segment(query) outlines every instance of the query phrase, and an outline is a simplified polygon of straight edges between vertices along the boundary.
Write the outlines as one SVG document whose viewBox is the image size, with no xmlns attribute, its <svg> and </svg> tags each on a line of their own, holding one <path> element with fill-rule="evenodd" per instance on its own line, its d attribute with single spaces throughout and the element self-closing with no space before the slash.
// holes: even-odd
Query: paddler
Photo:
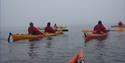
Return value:
<svg viewBox="0 0 125 63">
<path fill-rule="evenodd" d="M 54 25 L 54 30 L 56 30 L 57 32 L 58 27 L 55 23 Z"/>
<path fill-rule="evenodd" d="M 96 34 L 100 34 L 108 32 L 107 31 L 104 25 L 103 25 L 101 20 L 99 20 L 98 23 L 94 28 L 94 29 L 93 33 Z"/>
<path fill-rule="evenodd" d="M 37 35 L 41 35 L 39 34 L 43 35 L 42 31 L 41 33 L 40 30 L 35 27 L 33 22 L 31 22 L 29 23 L 28 34 Z"/>
<path fill-rule="evenodd" d="M 54 27 L 51 27 L 51 23 L 49 22 L 48 22 L 46 27 L 45 28 L 45 32 L 51 33 L 55 33 L 57 31 L 52 28 Z"/>
<path fill-rule="evenodd" d="M 119 20 L 118 25 L 119 27 L 123 27 L 123 23 L 120 21 Z"/>
</svg>

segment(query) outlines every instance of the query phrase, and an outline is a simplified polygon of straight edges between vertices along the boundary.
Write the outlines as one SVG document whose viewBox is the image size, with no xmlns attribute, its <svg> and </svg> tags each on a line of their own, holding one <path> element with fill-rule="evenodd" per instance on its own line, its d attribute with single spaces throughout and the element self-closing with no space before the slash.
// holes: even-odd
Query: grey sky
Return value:
<svg viewBox="0 0 125 63">
<path fill-rule="evenodd" d="M 33 22 L 37 25 L 39 26 L 43 26 L 49 21 L 53 23 L 56 23 L 60 25 L 74 25 L 91 24 L 97 24 L 95 23 L 99 20 L 103 20 L 102 21 L 107 24 L 109 23 L 114 24 L 121 20 L 125 22 L 125 0 L 0 0 L 1 1 L 0 5 L 1 3 L 0 13 L 1 17 L 0 21 L 1 21 L 0 25 L 3 26 L 27 26 L 29 22 Z"/>
</svg>

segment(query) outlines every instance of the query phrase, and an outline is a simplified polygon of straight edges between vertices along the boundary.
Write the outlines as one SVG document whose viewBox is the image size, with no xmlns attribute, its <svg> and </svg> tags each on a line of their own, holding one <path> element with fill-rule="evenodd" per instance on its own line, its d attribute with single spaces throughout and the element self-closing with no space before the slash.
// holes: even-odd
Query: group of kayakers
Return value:
<svg viewBox="0 0 125 63">
<path fill-rule="evenodd" d="M 41 35 L 39 34 L 43 35 L 43 33 L 36 27 L 35 27 L 33 22 L 31 22 L 29 23 L 28 34 L 37 35 Z M 53 33 L 55 33 L 56 32 L 58 27 L 57 26 L 55 23 L 54 27 L 52 27 L 50 22 L 48 22 L 46 28 L 45 26 L 44 32 Z"/>
<path fill-rule="evenodd" d="M 101 20 L 99 20 L 97 25 L 95 25 L 93 30 L 93 34 L 100 34 L 108 32 L 109 30 L 108 31 L 104 25 L 103 25 Z M 124 26 L 122 22 L 120 21 L 119 21 L 117 26 L 119 27 L 123 27 Z"/>
<path fill-rule="evenodd" d="M 101 20 L 99 20 L 97 25 L 94 26 L 93 30 L 93 34 L 99 34 L 106 33 L 108 31 L 104 25 L 103 24 Z M 28 33 L 31 34 L 35 35 L 44 34 L 36 27 L 35 27 L 33 22 L 30 22 L 29 24 Z M 53 27 L 52 27 L 50 22 L 48 22 L 44 30 L 44 32 L 53 33 L 55 33 L 56 32 L 58 27 L 57 26 L 55 23 Z M 119 28 L 120 27 L 124 26 L 123 25 L 123 24 L 120 20 L 118 23 Z"/>
</svg>

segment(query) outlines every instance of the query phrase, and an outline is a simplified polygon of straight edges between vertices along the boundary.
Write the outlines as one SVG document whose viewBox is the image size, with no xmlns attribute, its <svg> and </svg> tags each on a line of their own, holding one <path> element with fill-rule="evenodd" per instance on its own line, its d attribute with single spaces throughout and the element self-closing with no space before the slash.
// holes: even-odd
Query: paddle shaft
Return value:
<svg viewBox="0 0 125 63">
<path fill-rule="evenodd" d="M 12 34 L 10 31 L 8 38 L 8 42 L 10 42 L 10 38 Z"/>
</svg>

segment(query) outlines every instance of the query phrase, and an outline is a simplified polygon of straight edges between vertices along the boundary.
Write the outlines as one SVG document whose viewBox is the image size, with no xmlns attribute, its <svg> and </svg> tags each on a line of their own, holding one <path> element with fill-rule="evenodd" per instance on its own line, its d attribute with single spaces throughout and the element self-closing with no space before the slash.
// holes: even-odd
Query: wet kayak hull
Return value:
<svg viewBox="0 0 125 63">
<path fill-rule="evenodd" d="M 106 39 L 106 38 L 108 34 L 107 33 L 99 34 L 88 33 L 87 35 L 85 32 L 86 36 L 84 36 L 85 42 L 87 42 L 93 39 L 96 39 L 101 41 L 102 40 Z"/>
<path fill-rule="evenodd" d="M 43 37 L 43 35 L 36 35 L 24 34 L 12 34 L 12 40 L 14 41 L 25 40 L 29 39 L 30 40 L 36 40 L 44 38 Z"/>
</svg>

